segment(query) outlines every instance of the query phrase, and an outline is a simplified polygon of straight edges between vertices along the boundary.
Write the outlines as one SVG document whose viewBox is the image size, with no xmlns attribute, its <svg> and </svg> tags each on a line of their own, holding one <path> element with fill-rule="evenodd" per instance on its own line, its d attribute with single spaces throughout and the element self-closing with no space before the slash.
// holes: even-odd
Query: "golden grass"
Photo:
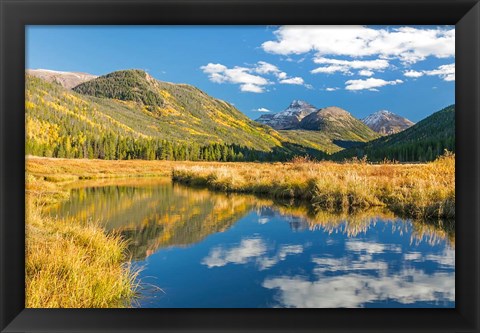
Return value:
<svg viewBox="0 0 480 333">
<path fill-rule="evenodd" d="M 26 170 L 28 174 L 37 176 L 51 182 L 64 182 L 73 181 L 81 179 L 96 179 L 126 177 L 143 177 L 166 176 L 170 175 L 171 170 L 175 162 L 167 161 L 124 160 L 98 160 L 76 159 L 49 158 L 29 156 L 26 159 Z"/>
<path fill-rule="evenodd" d="M 213 167 L 219 167 L 226 164 L 221 162 L 203 162 L 181 161 L 159 161 L 137 160 L 111 160 L 89 159 L 78 159 L 56 158 L 38 157 L 28 155 L 25 160 L 27 174 L 52 183 L 60 183 L 61 185 L 79 180 L 104 180 L 112 178 L 153 177 L 160 177 L 171 176 L 172 169 L 179 166 L 183 166 L 187 167 L 199 165 Z"/>
<path fill-rule="evenodd" d="M 189 166 L 185 165 L 175 167 L 172 173 L 172 181 L 195 186 L 205 186 L 213 190 L 231 192 L 265 194 L 280 198 L 298 198 L 308 200 L 318 208 L 338 211 L 383 206 L 402 216 L 422 219 L 439 218 L 455 219 L 455 155 L 448 153 L 433 162 L 424 164 L 369 164 L 364 161 L 351 161 L 347 163 L 319 162 L 303 160 L 287 163 L 225 163 L 220 166 L 198 165 Z"/>
<path fill-rule="evenodd" d="M 111 234 L 107 235 L 102 227 L 95 223 L 82 221 L 66 221 L 49 217 L 42 213 L 42 206 L 63 200 L 68 197 L 68 192 L 52 183 L 28 174 L 26 178 L 26 262 L 25 266 L 26 280 L 26 298 L 25 307 L 30 308 L 85 308 L 128 307 L 135 298 L 138 283 L 136 279 L 137 273 L 127 265 L 127 244 L 117 235 Z"/>
</svg>

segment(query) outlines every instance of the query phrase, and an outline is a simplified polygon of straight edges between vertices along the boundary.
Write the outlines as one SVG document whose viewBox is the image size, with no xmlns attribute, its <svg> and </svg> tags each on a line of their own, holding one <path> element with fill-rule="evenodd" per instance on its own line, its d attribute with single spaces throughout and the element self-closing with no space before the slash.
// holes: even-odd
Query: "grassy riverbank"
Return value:
<svg viewBox="0 0 480 333">
<path fill-rule="evenodd" d="M 425 164 L 370 164 L 360 161 L 346 163 L 318 162 L 300 159 L 287 163 L 231 163 L 209 162 L 134 161 L 116 161 L 26 157 L 26 186 L 27 208 L 26 231 L 26 307 L 119 307 L 128 306 L 135 296 L 137 285 L 135 273 L 125 263 L 129 260 L 125 242 L 117 235 L 107 234 L 101 226 L 78 219 L 73 221 L 63 221 L 51 218 L 42 213 L 42 206 L 68 199 L 70 184 L 81 179 L 91 179 L 89 183 L 120 182 L 126 177 L 172 176 L 174 181 L 189 185 L 202 186 L 216 191 L 260 194 L 278 198 L 298 198 L 308 200 L 318 209 L 315 216 L 326 210 L 342 211 L 350 217 L 352 210 L 379 206 L 401 215 L 414 218 L 436 218 L 453 219 L 455 215 L 455 155 L 446 154 L 433 162 Z"/>
<path fill-rule="evenodd" d="M 79 180 L 88 180 L 89 186 L 104 184 L 120 184 L 128 178 L 137 177 L 139 182 L 150 182 L 149 177 L 170 176 L 173 166 L 193 166 L 195 162 L 182 162 L 131 160 L 125 161 L 49 158 L 26 156 L 26 307 L 96 308 L 101 307 L 127 307 L 134 298 L 139 283 L 135 280 L 136 274 L 125 264 L 129 258 L 126 242 L 117 235 L 107 234 L 101 226 L 78 218 L 67 222 L 49 217 L 42 210 L 43 206 L 57 203 L 69 198 L 69 188 Z M 210 167 L 221 163 L 208 163 Z"/>
<path fill-rule="evenodd" d="M 212 190 L 228 192 L 267 194 L 274 197 L 285 198 L 298 198 L 307 200 L 320 209 L 341 211 L 378 206 L 383 206 L 400 215 L 407 217 L 427 219 L 432 218 L 455 219 L 455 156 L 448 153 L 429 164 L 399 164 L 389 163 L 372 165 L 361 161 L 354 161 L 350 163 L 317 162 L 301 159 L 288 163 L 259 164 L 255 163 L 229 163 L 219 167 L 206 165 L 184 166 L 175 167 L 172 174 L 173 181 L 194 186 L 204 186 Z"/>
<path fill-rule="evenodd" d="M 25 307 L 30 308 L 89 308 L 128 307 L 134 299 L 138 285 L 136 278 L 136 272 L 126 264 L 128 260 L 127 245 L 118 235 L 106 234 L 102 227 L 95 223 L 80 220 L 66 221 L 49 217 L 42 212 L 42 206 L 54 203 L 68 198 L 68 191 L 58 184 L 46 180 L 42 177 L 38 177 L 28 174 L 26 178 L 26 261 L 25 266 L 26 282 L 26 298 Z"/>
</svg>

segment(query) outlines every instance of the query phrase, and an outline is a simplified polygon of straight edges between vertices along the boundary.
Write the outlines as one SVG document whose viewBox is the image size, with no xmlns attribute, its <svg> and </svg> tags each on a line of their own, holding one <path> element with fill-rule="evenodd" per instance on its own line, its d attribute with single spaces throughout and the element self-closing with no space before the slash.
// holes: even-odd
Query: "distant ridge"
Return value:
<svg viewBox="0 0 480 333">
<path fill-rule="evenodd" d="M 58 71 L 43 69 L 27 69 L 26 72 L 28 74 L 50 82 L 60 84 L 65 88 L 70 89 L 80 84 L 96 78 L 99 76 L 91 74 L 79 72 L 72 72 Z"/>
<path fill-rule="evenodd" d="M 274 119 L 275 121 L 279 121 L 282 126 L 278 126 L 286 129 L 279 130 L 281 135 L 305 146 L 330 153 L 368 141 L 378 138 L 380 135 L 369 128 L 359 120 L 354 117 L 347 111 L 338 107 L 333 106 L 320 109 L 315 109 L 311 104 L 294 100 L 286 110 L 276 115 L 282 120 Z"/>
<path fill-rule="evenodd" d="M 383 135 L 388 135 L 397 133 L 402 131 L 414 125 L 412 121 L 386 110 L 380 110 L 372 114 L 361 120 L 365 124 L 374 131 Z"/>
</svg>

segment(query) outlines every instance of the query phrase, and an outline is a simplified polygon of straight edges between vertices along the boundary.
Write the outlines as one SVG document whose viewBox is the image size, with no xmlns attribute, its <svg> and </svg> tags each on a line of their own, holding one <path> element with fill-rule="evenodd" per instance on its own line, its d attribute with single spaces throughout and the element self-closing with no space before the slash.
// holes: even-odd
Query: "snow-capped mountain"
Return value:
<svg viewBox="0 0 480 333">
<path fill-rule="evenodd" d="M 291 104 L 283 111 L 275 114 L 269 114 L 263 115 L 255 121 L 268 125 L 275 129 L 279 130 L 284 129 L 296 129 L 302 119 L 318 109 L 316 107 L 304 101 L 298 100 L 293 100 Z"/>
<path fill-rule="evenodd" d="M 381 110 L 372 114 L 361 120 L 367 126 L 374 131 L 384 135 L 388 135 L 400 132 L 415 124 L 411 121 L 386 110 Z"/>
<path fill-rule="evenodd" d="M 26 72 L 27 74 L 38 77 L 49 82 L 57 83 L 68 89 L 70 89 L 80 84 L 98 77 L 92 74 L 76 72 L 68 72 L 51 70 L 43 69 L 27 69 Z"/>
</svg>

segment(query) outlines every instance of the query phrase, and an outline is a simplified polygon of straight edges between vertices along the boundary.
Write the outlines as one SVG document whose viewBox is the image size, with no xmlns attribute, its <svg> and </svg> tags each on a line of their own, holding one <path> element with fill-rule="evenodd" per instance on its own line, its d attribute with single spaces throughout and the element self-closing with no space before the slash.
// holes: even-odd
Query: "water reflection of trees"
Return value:
<svg viewBox="0 0 480 333">
<path fill-rule="evenodd" d="M 407 223 L 395 217 L 393 213 L 381 209 L 356 211 L 338 213 L 316 210 L 308 204 L 292 201 L 275 201 L 245 195 L 214 193 L 204 189 L 197 189 L 174 185 L 167 179 L 137 179 L 133 180 L 111 180 L 104 182 L 85 182 L 77 185 L 72 191 L 70 200 L 51 210 L 51 214 L 82 221 L 90 219 L 104 223 L 106 229 L 118 231 L 129 241 L 132 258 L 140 260 L 161 248 L 172 246 L 185 246 L 199 242 L 209 235 L 226 230 L 243 216 L 254 208 L 260 216 L 267 216 L 281 214 L 295 231 L 320 229 L 328 233 L 340 232 L 352 238 L 367 231 L 381 221 L 389 221 L 392 225 L 393 230 L 402 234 L 411 234 L 411 243 L 427 241 L 430 245 L 446 239 L 454 246 L 455 237 L 454 222 L 442 221 L 414 221 Z"/>
<path fill-rule="evenodd" d="M 258 214 L 267 216 L 275 212 L 284 216 L 288 221 L 292 229 L 296 231 L 307 230 L 322 230 L 330 234 L 340 232 L 350 237 L 354 237 L 360 234 L 365 234 L 371 227 L 375 227 L 379 222 L 383 223 L 388 222 L 392 224 L 392 231 L 397 232 L 401 235 L 406 234 L 411 234 L 411 243 L 415 243 L 426 242 L 431 245 L 436 244 L 441 241 L 448 240 L 451 246 L 454 246 L 455 240 L 455 220 L 407 220 L 411 223 L 405 223 L 405 220 L 398 217 L 392 212 L 382 208 L 364 209 L 345 212 L 335 212 L 323 210 L 319 210 L 307 203 L 289 200 L 287 201 L 274 201 L 264 200 L 256 205 Z"/>
<path fill-rule="evenodd" d="M 250 210 L 255 198 L 248 196 L 240 196 L 212 193 L 207 190 L 194 189 L 176 185 L 172 186 L 169 180 L 165 182 L 151 180 L 151 184 L 124 181 L 124 186 L 112 186 L 101 184 L 101 186 L 89 187 L 84 186 L 73 189 L 70 200 L 52 210 L 51 214 L 82 221 L 90 219 L 104 224 L 107 230 L 114 230 L 124 236 L 128 240 L 131 254 L 133 258 L 139 260 L 161 248 L 172 246 L 186 246 L 200 241 L 211 234 L 224 231 Z"/>
</svg>

